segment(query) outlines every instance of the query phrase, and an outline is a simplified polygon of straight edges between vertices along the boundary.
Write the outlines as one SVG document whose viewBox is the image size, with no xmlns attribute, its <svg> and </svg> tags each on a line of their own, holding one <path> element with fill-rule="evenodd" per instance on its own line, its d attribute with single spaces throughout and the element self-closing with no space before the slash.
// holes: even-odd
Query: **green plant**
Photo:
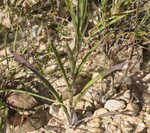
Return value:
<svg viewBox="0 0 150 133">
<path fill-rule="evenodd" d="M 5 103 L 5 102 L 0 101 L 0 133 L 5 132 L 3 131 L 5 128 L 5 123 L 8 113 L 8 109 L 6 104 Z"/>
<path fill-rule="evenodd" d="M 20 90 L 8 89 L 10 90 L 0 90 L 0 93 L 7 92 L 13 92 L 26 93 L 33 96 L 52 102 L 56 101 L 60 104 L 64 111 L 68 119 L 68 123 L 72 126 L 76 124 L 75 118 L 74 117 L 76 114 L 76 106 L 79 102 L 89 87 L 93 85 L 97 80 L 102 79 L 109 74 L 114 71 L 119 69 L 120 70 L 122 66 L 116 66 L 109 71 L 105 71 L 89 81 L 81 90 L 78 94 L 75 100 L 73 100 L 73 90 L 75 90 L 75 84 L 77 79 L 80 75 L 82 73 L 82 69 L 91 53 L 98 48 L 99 45 L 103 43 L 106 38 L 107 34 L 106 35 L 104 34 L 99 41 L 96 42 L 94 46 L 90 49 L 84 57 L 79 65 L 77 65 L 79 57 L 83 44 L 86 41 L 91 39 L 91 38 L 104 30 L 106 30 L 110 27 L 116 26 L 118 22 L 119 22 L 124 19 L 125 20 L 127 16 L 127 15 L 132 13 L 136 11 L 138 16 L 138 7 L 137 10 L 129 10 L 121 12 L 121 8 L 126 7 L 130 2 L 130 0 L 124 1 L 120 1 L 113 0 L 111 4 L 110 5 L 108 0 L 102 0 L 100 6 L 99 4 L 99 8 L 101 8 L 101 15 L 99 20 L 94 28 L 93 32 L 87 37 L 85 37 L 85 33 L 87 29 L 88 21 L 88 0 L 79 0 L 77 1 L 77 5 L 74 7 L 71 0 L 64 0 L 71 17 L 74 28 L 75 34 L 75 44 L 73 49 L 72 50 L 68 44 L 66 44 L 66 46 L 67 52 L 70 65 L 70 70 L 71 70 L 69 74 L 63 65 L 62 61 L 55 44 L 52 40 L 49 46 L 48 52 L 49 56 L 51 51 L 52 51 L 58 64 L 64 79 L 66 83 L 69 100 L 69 111 L 68 109 L 61 97 L 56 90 L 42 74 L 33 67 L 24 59 L 18 54 L 15 52 L 16 48 L 16 42 L 18 31 L 18 27 L 16 28 L 16 32 L 14 42 L 13 49 L 12 53 L 17 61 L 22 64 L 33 72 L 43 83 L 53 96 L 55 98 L 48 98 L 32 93 Z M 148 34 L 142 28 L 142 26 L 149 16 L 149 11 L 148 9 L 145 15 L 140 22 L 140 24 L 137 30 L 138 35 Z M 5 49 L 7 46 L 6 42 L 7 38 L 7 33 L 5 36 Z M 6 50 L 6 55 L 7 63 L 8 65 L 8 59 L 7 52 Z M 146 29 L 150 27 L 150 25 L 146 25 Z M 52 1 L 50 2 L 54 4 L 54 0 L 50 0 Z M 146 9 L 141 9 L 144 10 Z"/>
<path fill-rule="evenodd" d="M 84 35 L 87 27 L 87 22 L 88 17 L 87 12 L 87 0 L 82 0 L 78 1 L 76 12 L 72 5 L 72 2 L 69 0 L 67 0 L 65 1 L 71 16 L 73 25 L 74 25 L 74 29 L 76 34 L 75 39 L 75 46 L 73 50 L 71 50 L 69 46 L 66 43 L 66 48 L 67 48 L 70 65 L 71 71 L 70 75 L 72 80 L 70 81 L 65 69 L 62 63 L 55 45 L 53 42 L 51 42 L 50 47 L 53 51 L 62 73 L 66 83 L 68 90 L 69 100 L 70 106 L 68 111 L 67 108 L 64 104 L 61 98 L 58 93 L 55 89 L 44 77 L 41 73 L 34 68 L 25 60 L 14 51 L 12 51 L 13 54 L 16 60 L 17 61 L 22 64 L 29 69 L 35 73 L 44 84 L 45 86 L 51 93 L 62 107 L 63 108 L 66 115 L 70 124 L 71 125 L 75 124 L 73 118 L 75 111 L 75 107 L 78 102 L 87 89 L 89 87 L 100 78 L 102 77 L 100 76 L 99 76 L 93 79 L 88 83 L 87 84 L 79 94 L 79 95 L 75 101 L 74 103 L 73 100 L 73 89 L 77 89 L 75 87 L 75 83 L 78 76 L 79 76 L 83 66 L 90 55 L 99 45 L 103 42 L 104 38 L 99 41 L 87 54 L 83 59 L 79 66 L 77 66 L 78 57 L 81 49 L 82 48 L 82 44 L 84 39 Z M 31 93 L 31 95 L 38 96 L 36 95 L 35 95 Z M 14 90 L 10 90 L 8 91 L 12 91 Z M 20 91 L 23 93 L 26 93 L 24 92 Z"/>
<path fill-rule="evenodd" d="M 66 82 L 69 100 L 69 111 L 56 90 L 44 77 L 41 73 L 34 68 L 24 59 L 19 55 L 13 51 L 12 52 L 15 58 L 15 60 L 22 64 L 29 69 L 35 73 L 39 79 L 43 82 L 45 86 L 51 93 L 62 107 L 63 108 L 69 122 L 70 126 L 72 126 L 77 123 L 76 122 L 74 116 L 76 116 L 75 108 L 78 103 L 84 94 L 85 94 L 86 90 L 98 80 L 104 77 L 111 72 L 108 71 L 101 74 L 92 79 L 82 88 L 74 102 L 73 99 L 73 90 L 76 89 L 75 86 L 76 81 L 82 72 L 82 69 L 88 58 L 94 50 L 96 50 L 99 45 L 104 41 L 105 37 L 105 36 L 95 44 L 95 46 L 90 50 L 88 52 L 82 60 L 80 64 L 78 66 L 77 63 L 82 46 L 84 42 L 85 36 L 85 32 L 87 28 L 88 20 L 88 12 L 87 0 L 78 0 L 77 7 L 73 8 L 72 2 L 69 0 L 65 0 L 65 2 L 70 13 L 74 27 L 75 35 L 75 46 L 73 50 L 70 48 L 68 44 L 66 44 L 66 48 L 68 53 L 68 57 L 70 65 L 70 70 L 72 71 L 67 76 L 67 72 L 64 67 L 55 45 L 52 40 L 50 44 L 50 47 L 54 53 L 54 54 L 59 66 L 65 81 Z M 36 96 L 40 97 L 38 95 L 30 94 Z M 116 22 L 118 19 L 114 21 Z M 110 24 L 108 23 L 109 26 L 113 21 Z M 14 90 L 9 90 L 12 91 Z"/>
</svg>

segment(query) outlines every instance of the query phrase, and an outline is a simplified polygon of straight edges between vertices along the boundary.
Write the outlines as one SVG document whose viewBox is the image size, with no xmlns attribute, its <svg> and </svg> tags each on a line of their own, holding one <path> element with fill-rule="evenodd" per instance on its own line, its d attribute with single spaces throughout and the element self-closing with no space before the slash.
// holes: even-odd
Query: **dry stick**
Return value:
<svg viewBox="0 0 150 133">
<path fill-rule="evenodd" d="M 131 61 L 134 50 L 134 45 L 133 45 L 131 50 L 130 55 L 128 60 L 130 60 Z M 127 77 L 127 74 L 130 67 L 130 65 L 128 65 L 126 70 L 125 71 L 124 76 L 122 77 Z"/>
<path fill-rule="evenodd" d="M 121 79 L 121 83 L 120 81 L 119 85 L 120 87 L 123 82 L 122 81 L 125 81 L 123 80 L 126 76 L 127 78 L 127 74 L 131 65 L 132 61 L 131 61 L 134 50 L 134 47 L 136 43 L 133 43 L 133 45 L 131 42 L 130 46 L 132 44 L 131 52 L 130 53 L 128 60 L 129 62 L 125 71 Z M 129 45 L 128 43 L 127 45 Z"/>
<path fill-rule="evenodd" d="M 139 0 L 137 0 L 136 3 L 137 8 L 136 9 L 136 25 L 134 33 L 134 35 L 130 37 L 130 42 L 132 42 L 126 45 L 132 45 L 132 46 L 129 58 L 128 60 L 131 62 L 134 50 L 134 49 L 137 44 L 136 38 L 137 36 L 137 30 L 138 18 L 139 4 Z M 125 71 L 125 72 L 119 85 L 120 87 L 122 83 L 122 82 L 125 77 L 127 77 L 127 74 L 129 70 L 131 64 L 129 63 L 126 70 Z"/>
<path fill-rule="evenodd" d="M 133 53 L 134 51 L 134 47 L 137 43 L 136 36 L 137 38 L 137 30 L 138 20 L 139 6 L 139 0 L 136 0 L 136 25 L 135 29 L 134 34 L 135 35 L 131 36 L 131 44 L 134 44 L 132 45 L 131 54 L 130 52 L 129 60 L 133 59 L 132 58 Z M 127 72 L 128 72 L 130 66 L 128 66 L 125 72 L 125 76 L 124 74 L 125 78 L 127 76 Z"/>
</svg>

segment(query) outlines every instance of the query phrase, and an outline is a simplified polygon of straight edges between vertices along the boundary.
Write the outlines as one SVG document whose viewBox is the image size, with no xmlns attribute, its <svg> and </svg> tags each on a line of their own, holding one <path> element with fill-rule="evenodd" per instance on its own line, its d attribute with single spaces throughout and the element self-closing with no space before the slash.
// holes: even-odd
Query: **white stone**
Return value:
<svg viewBox="0 0 150 133">
<path fill-rule="evenodd" d="M 110 111 L 118 111 L 126 107 L 125 102 L 121 100 L 117 100 L 113 99 L 112 100 L 108 100 L 105 104 L 104 107 Z"/>
<path fill-rule="evenodd" d="M 14 76 L 16 79 L 26 76 L 26 72 L 21 71 L 18 73 L 14 75 L 16 76 Z"/>
<path fill-rule="evenodd" d="M 128 104 L 127 105 L 126 110 L 130 111 L 132 113 L 137 113 L 139 110 L 139 105 L 134 103 L 130 103 Z"/>
<path fill-rule="evenodd" d="M 125 91 L 123 95 L 123 99 L 127 102 L 129 102 L 129 101 L 131 98 L 131 92 L 132 91 L 129 90 Z"/>
<path fill-rule="evenodd" d="M 104 114 L 108 112 L 105 108 L 100 108 L 96 110 L 93 115 L 94 117 L 97 116 Z"/>
<path fill-rule="evenodd" d="M 60 106 L 55 104 L 54 102 L 50 107 L 49 112 L 51 114 L 54 116 L 58 116 Z"/>
<path fill-rule="evenodd" d="M 138 125 L 136 129 L 136 132 L 142 132 L 146 126 L 145 125 L 142 121 L 141 123 L 138 123 Z"/>
<path fill-rule="evenodd" d="M 143 79 L 143 81 L 147 81 L 150 80 L 150 74 L 147 74 Z"/>
<path fill-rule="evenodd" d="M 4 47 L 1 51 L 0 49 L 0 57 L 6 55 L 6 51 L 8 56 L 11 55 L 11 53 L 8 47 L 5 49 Z M 2 59 L 3 59 L 3 58 L 2 57 Z"/>
<path fill-rule="evenodd" d="M 28 60 L 29 63 L 32 64 L 34 63 L 34 61 L 33 57 L 30 57 Z"/>
<path fill-rule="evenodd" d="M 98 71 L 97 73 L 96 71 L 94 74 L 93 72 L 92 79 L 99 75 Z"/>
<path fill-rule="evenodd" d="M 92 127 L 90 128 L 89 129 L 90 133 L 102 133 L 104 131 L 98 127 L 93 127 L 95 128 Z"/>
<path fill-rule="evenodd" d="M 36 38 L 38 34 L 39 35 L 42 29 L 42 27 L 38 25 L 35 25 L 32 27 L 31 36 L 35 38 L 35 36 Z"/>
<path fill-rule="evenodd" d="M 50 73 L 55 71 L 57 67 L 57 65 L 53 65 L 46 67 L 45 71 L 44 69 L 45 73 Z"/>
<path fill-rule="evenodd" d="M 148 82 L 147 87 L 148 86 L 147 90 L 150 91 L 150 83 L 148 81 L 150 80 L 150 74 L 147 74 L 143 79 L 143 81 Z"/>
<path fill-rule="evenodd" d="M 38 48 L 38 52 L 42 52 L 42 51 L 46 50 L 46 45 L 42 44 L 44 45 L 40 45 L 39 50 Z"/>
<path fill-rule="evenodd" d="M 93 127 L 94 128 L 95 127 L 96 128 L 100 127 L 101 120 L 99 118 L 95 118 L 91 120 L 87 123 L 88 128 L 89 127 Z"/>
</svg>

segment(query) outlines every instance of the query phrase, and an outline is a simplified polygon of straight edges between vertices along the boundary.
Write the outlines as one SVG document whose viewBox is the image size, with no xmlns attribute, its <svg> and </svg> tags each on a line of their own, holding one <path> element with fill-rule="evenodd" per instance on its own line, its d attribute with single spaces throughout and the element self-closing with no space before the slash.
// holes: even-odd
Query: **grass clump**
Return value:
<svg viewBox="0 0 150 133">
<path fill-rule="evenodd" d="M 35 37 L 26 40 L 31 43 L 30 48 L 35 50 L 33 55 L 34 55 L 38 64 L 38 68 L 40 68 L 40 71 L 23 58 L 28 51 L 25 47 L 21 55 L 17 53 L 17 43 L 18 33 L 21 26 L 19 22 L 13 25 L 15 28 L 15 34 L 13 44 L 11 48 L 11 53 L 14 57 L 17 62 L 32 71 L 40 81 L 43 85 L 52 95 L 50 98 L 42 96 L 42 95 L 22 90 L 10 89 L 1 89 L 0 93 L 4 94 L 10 92 L 14 92 L 25 93 L 44 100 L 51 102 L 56 102 L 61 105 L 66 115 L 69 125 L 72 128 L 79 123 L 80 118 L 78 118 L 76 111 L 76 107 L 79 102 L 89 87 L 93 85 L 97 80 L 102 79 L 117 70 L 122 70 L 124 64 L 128 63 L 131 61 L 134 50 L 138 47 L 145 47 L 140 45 L 140 42 L 148 41 L 149 30 L 150 24 L 148 23 L 149 19 L 150 8 L 148 6 L 140 7 L 140 1 L 138 0 L 134 2 L 131 0 L 121 1 L 111 0 L 113 1 L 103 0 L 99 1 L 77 0 L 75 5 L 71 0 L 65 0 L 60 2 L 56 2 L 52 0 L 48 2 L 51 4 L 46 1 L 42 3 L 41 1 L 35 3 L 30 7 L 27 3 L 28 10 L 23 7 L 22 4 L 15 1 L 12 3 L 8 2 L 4 4 L 10 9 L 10 14 L 14 8 L 18 8 L 19 12 L 21 10 L 17 17 L 21 17 L 25 14 L 25 19 L 29 20 L 34 18 L 37 24 L 43 25 L 41 29 L 46 29 L 47 33 L 45 33 L 49 39 L 47 48 L 44 52 L 44 57 L 47 57 L 44 65 L 39 58 L 40 56 L 38 52 L 36 54 L 36 45 L 33 44 L 38 40 L 40 45 L 44 38 L 40 39 Z M 108 50 L 104 51 L 105 56 L 107 56 L 108 61 L 113 60 L 112 67 L 108 70 L 98 74 L 98 75 L 87 82 L 81 89 L 78 93 L 76 97 L 74 98 L 76 87 L 76 82 L 78 78 L 81 74 L 89 74 L 88 72 L 84 72 L 83 69 L 90 55 L 98 49 L 101 44 L 101 47 L 108 47 Z M 45 77 L 43 67 L 48 61 L 52 60 L 54 58 L 58 65 L 60 72 L 63 77 L 66 84 L 67 89 L 67 93 L 69 101 L 69 108 L 65 104 L 56 87 L 53 86 Z M 69 43 L 68 45 L 67 40 L 64 45 L 67 52 L 67 57 L 69 64 L 69 72 L 65 66 L 61 56 L 59 53 L 58 45 L 55 40 L 59 36 L 63 35 L 67 35 L 67 33 L 63 33 L 63 29 L 67 24 L 68 22 L 73 24 L 74 39 L 74 46 L 72 49 Z M 118 43 L 119 51 L 117 48 L 112 52 L 109 48 L 115 46 L 115 39 L 118 40 L 117 35 L 129 36 L 129 44 L 126 45 L 132 44 L 132 49 L 129 56 L 128 60 L 121 64 L 120 57 L 116 54 L 118 54 L 120 49 L 122 49 L 127 46 L 122 46 Z M 9 64 L 12 60 L 12 56 L 9 58 L 7 47 L 7 39 L 8 33 L 4 34 L 4 39 L 5 59 L 7 64 L 7 68 L 10 72 Z M 49 22 L 51 18 L 44 18 L 45 12 L 49 14 L 49 7 L 52 11 L 50 13 L 54 19 L 59 18 L 61 21 L 60 27 L 53 23 L 49 27 Z M 82 58 L 80 57 L 82 53 L 83 48 L 88 45 L 90 46 L 89 42 L 94 40 L 92 46 Z M 66 10 L 64 12 L 69 14 L 67 19 L 59 16 L 56 17 L 57 13 L 60 12 L 60 9 Z M 58 35 L 58 36 L 54 38 L 48 35 L 49 33 L 48 28 L 51 28 L 52 31 Z M 0 103 L 0 108 L 10 108 L 5 105 L 5 101 Z M 43 16 L 41 17 L 37 15 L 40 11 L 44 10 Z M 125 25 L 132 25 L 126 21 L 131 20 L 131 24 L 133 21 L 133 26 L 129 27 L 129 28 Z M 38 3 L 41 3 L 39 10 L 33 7 L 39 6 Z M 1 118 L 0 123 L 0 127 L 2 127 L 3 120 Z M 128 67 L 124 75 L 127 76 L 128 72 Z M 96 15 L 91 11 L 92 7 Z M 90 29 L 90 23 L 94 24 Z M 38 34 L 40 36 L 42 30 L 40 30 Z M 136 20 L 132 21 L 131 16 Z M 32 28 L 32 25 L 28 26 L 28 27 Z M 12 80 L 14 75 L 12 73 Z M 63 5 L 65 8 L 60 7 Z M 132 3 L 135 6 L 131 6 Z M 21 9 L 18 7 L 21 6 Z M 124 28 L 127 28 L 125 31 Z M 109 37 L 111 38 L 109 41 Z M 36 40 L 34 43 L 34 39 Z M 113 52 L 116 50 L 117 52 Z"/>
</svg>

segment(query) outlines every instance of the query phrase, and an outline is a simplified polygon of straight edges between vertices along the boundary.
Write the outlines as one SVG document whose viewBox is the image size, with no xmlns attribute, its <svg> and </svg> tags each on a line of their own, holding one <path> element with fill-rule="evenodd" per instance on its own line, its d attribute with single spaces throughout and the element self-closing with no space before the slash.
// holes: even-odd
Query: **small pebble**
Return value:
<svg viewBox="0 0 150 133">
<path fill-rule="evenodd" d="M 100 128 L 96 127 L 94 128 L 92 127 L 88 129 L 90 132 L 91 133 L 100 133 L 105 132 Z"/>
<path fill-rule="evenodd" d="M 105 108 L 100 108 L 96 110 L 93 115 L 94 117 L 97 116 L 104 114 L 108 112 Z"/>
<path fill-rule="evenodd" d="M 91 120 L 87 123 L 88 128 L 89 127 L 97 128 L 100 127 L 101 120 L 99 118 L 95 118 Z"/>
<path fill-rule="evenodd" d="M 37 25 L 34 25 L 32 28 L 31 35 L 33 38 L 37 37 L 37 35 L 39 35 L 41 31 L 41 27 Z"/>
<path fill-rule="evenodd" d="M 131 113 L 136 115 L 139 111 L 140 109 L 139 105 L 136 103 L 129 103 L 126 108 L 126 110 L 130 111 Z"/>
<path fill-rule="evenodd" d="M 145 104 L 150 104 L 150 94 L 148 93 L 143 92 L 142 97 Z"/>
<path fill-rule="evenodd" d="M 34 107 L 34 106 L 38 104 L 36 100 L 33 96 L 23 93 L 14 92 L 12 93 L 8 96 L 6 101 L 8 105 L 9 103 L 10 107 L 15 109 L 16 108 L 26 109 L 30 109 Z"/>
<path fill-rule="evenodd" d="M 136 129 L 136 132 L 142 132 L 146 126 L 145 125 L 142 121 L 141 123 L 138 123 L 138 125 Z"/>
<path fill-rule="evenodd" d="M 125 77 L 123 81 L 126 85 L 132 85 L 133 83 L 133 81 L 131 77 Z"/>
<path fill-rule="evenodd" d="M 40 52 L 42 52 L 46 50 L 46 45 L 40 45 L 40 46 L 37 51 Z"/>
<path fill-rule="evenodd" d="M 118 111 L 125 108 L 126 106 L 125 102 L 123 100 L 119 100 L 111 99 L 113 100 L 109 100 L 105 103 L 104 107 L 110 111 Z"/>
<path fill-rule="evenodd" d="M 99 75 L 98 71 L 97 73 L 96 71 L 94 74 L 93 72 L 92 79 Z"/>
<path fill-rule="evenodd" d="M 150 80 L 150 74 L 147 74 L 143 79 L 143 81 L 147 81 Z"/>
<path fill-rule="evenodd" d="M 123 97 L 126 102 L 130 102 L 129 101 L 131 98 L 131 92 L 132 91 L 128 90 L 124 92 Z"/>
<path fill-rule="evenodd" d="M 46 67 L 45 71 L 44 69 L 45 73 L 51 73 L 55 71 L 57 67 L 57 65 L 53 65 Z"/>
</svg>

